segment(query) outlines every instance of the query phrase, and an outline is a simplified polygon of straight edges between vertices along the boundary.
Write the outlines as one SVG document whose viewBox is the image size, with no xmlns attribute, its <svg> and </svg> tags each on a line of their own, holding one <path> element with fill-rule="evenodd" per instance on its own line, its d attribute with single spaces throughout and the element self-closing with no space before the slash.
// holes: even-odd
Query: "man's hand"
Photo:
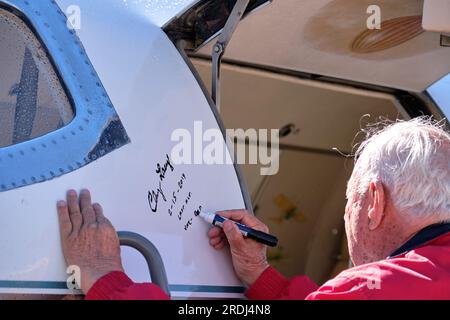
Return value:
<svg viewBox="0 0 450 320">
<path fill-rule="evenodd" d="M 79 200 L 76 191 L 70 190 L 67 194 L 67 201 L 59 201 L 57 205 L 60 227 L 62 246 L 64 255 L 68 265 L 79 266 L 81 273 L 81 289 L 86 294 L 96 281 L 108 273 L 115 271 L 123 271 L 120 254 L 120 246 L 118 237 L 114 228 L 107 218 L 103 214 L 103 208 L 98 204 L 92 204 L 89 190 L 81 190 Z"/>
<path fill-rule="evenodd" d="M 224 229 L 216 227 L 212 228 L 209 232 L 210 243 L 215 249 L 220 250 L 225 246 L 228 241 L 229 244 L 234 268 L 237 275 L 246 286 L 251 286 L 269 266 L 266 255 L 267 247 L 253 240 L 244 238 L 235 224 L 231 220 L 224 223 Z M 244 210 L 235 210 L 231 211 L 217 212 L 221 216 L 248 226 L 254 229 L 268 233 L 268 227 L 260 221 L 253 215 Z"/>
</svg>

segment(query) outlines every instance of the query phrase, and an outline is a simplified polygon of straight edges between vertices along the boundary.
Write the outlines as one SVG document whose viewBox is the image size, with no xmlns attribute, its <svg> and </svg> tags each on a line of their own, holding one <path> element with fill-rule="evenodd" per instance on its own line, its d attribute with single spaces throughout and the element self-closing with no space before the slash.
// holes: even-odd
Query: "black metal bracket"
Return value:
<svg viewBox="0 0 450 320">
<path fill-rule="evenodd" d="M 220 113 L 221 101 L 221 77 L 220 71 L 221 65 L 221 61 L 225 53 L 227 47 L 232 38 L 233 35 L 236 30 L 238 25 L 242 18 L 249 4 L 250 0 L 238 0 L 235 5 L 220 35 L 218 40 L 213 48 L 212 55 L 212 99 Z"/>
</svg>

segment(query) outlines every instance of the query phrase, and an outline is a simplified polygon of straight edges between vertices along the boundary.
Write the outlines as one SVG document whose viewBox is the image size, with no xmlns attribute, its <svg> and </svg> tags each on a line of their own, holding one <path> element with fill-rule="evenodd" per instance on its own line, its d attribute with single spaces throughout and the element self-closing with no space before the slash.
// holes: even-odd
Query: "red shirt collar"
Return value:
<svg viewBox="0 0 450 320">
<path fill-rule="evenodd" d="M 419 247 L 444 235 L 450 232 L 450 223 L 441 223 L 435 224 L 429 226 L 425 228 L 420 231 L 404 244 L 390 255 L 388 259 L 404 254 L 407 252 Z"/>
</svg>

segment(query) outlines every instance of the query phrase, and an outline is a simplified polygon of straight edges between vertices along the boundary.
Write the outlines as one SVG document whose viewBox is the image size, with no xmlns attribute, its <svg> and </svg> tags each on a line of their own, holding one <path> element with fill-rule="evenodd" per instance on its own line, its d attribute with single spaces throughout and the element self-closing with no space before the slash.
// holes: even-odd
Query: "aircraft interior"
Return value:
<svg viewBox="0 0 450 320">
<path fill-rule="evenodd" d="M 323 283 L 350 265 L 346 244 L 343 215 L 346 201 L 345 197 L 346 183 L 352 171 L 354 148 L 364 136 L 362 130 L 380 121 L 403 119 L 422 112 L 421 108 L 434 109 L 423 91 L 450 71 L 447 49 L 440 46 L 439 34 L 422 30 L 413 32 L 418 20 L 421 24 L 423 1 L 375 1 L 383 9 L 383 20 L 395 19 L 392 27 L 398 34 L 393 44 L 386 34 L 372 33 L 361 34 L 367 16 L 354 14 L 358 10 L 364 10 L 372 1 L 335 0 L 306 1 L 299 7 L 294 0 L 272 2 L 271 10 L 262 9 L 242 22 L 230 45 L 222 66 L 222 101 L 221 114 L 227 128 L 253 128 L 280 129 L 281 140 L 280 172 L 273 176 L 260 176 L 258 165 L 244 165 L 243 169 L 252 198 L 255 214 L 263 220 L 280 239 L 280 247 L 269 251 L 270 262 L 288 277 L 303 273 L 319 283 Z M 211 82 L 210 45 L 189 56 L 207 87 Z"/>
</svg>

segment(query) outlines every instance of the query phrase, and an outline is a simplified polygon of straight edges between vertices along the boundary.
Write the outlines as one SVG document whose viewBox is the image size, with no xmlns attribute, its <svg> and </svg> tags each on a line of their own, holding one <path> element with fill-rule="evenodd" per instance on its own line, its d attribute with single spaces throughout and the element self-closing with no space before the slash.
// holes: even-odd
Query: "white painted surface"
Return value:
<svg viewBox="0 0 450 320">
<path fill-rule="evenodd" d="M 140 14 L 152 20 L 154 24 L 160 27 L 164 25 L 175 16 L 190 7 L 194 4 L 200 0 L 120 0 L 136 14 Z M 103 0 L 93 0 L 96 1 L 105 1 Z"/>
<path fill-rule="evenodd" d="M 131 10 L 126 10 L 123 3 L 115 1 L 57 0 L 63 9 L 73 3 L 81 7 L 83 22 L 79 34 L 89 56 L 114 104 L 132 143 L 115 151 L 86 167 L 48 182 L 6 192 L 0 194 L 0 281 L 66 281 L 65 266 L 61 250 L 55 205 L 57 200 L 64 198 L 67 189 L 88 187 L 92 192 L 94 200 L 102 204 L 107 215 L 118 230 L 133 231 L 144 235 L 158 247 L 165 263 L 170 285 L 242 286 L 233 273 L 228 252 L 216 252 L 208 244 L 207 233 L 209 226 L 199 219 L 195 220 L 191 228 L 185 231 L 184 224 L 193 214 L 194 209 L 200 205 L 210 211 L 245 207 L 235 171 L 232 165 L 205 166 L 201 165 L 176 166 L 174 172 L 168 174 L 162 185 L 167 197 L 172 194 L 182 173 L 187 175 L 186 187 L 179 193 L 184 199 L 190 190 L 193 194 L 181 222 L 174 216 L 167 215 L 169 202 L 162 204 L 156 214 L 151 212 L 147 199 L 147 191 L 157 189 L 159 179 L 155 171 L 157 163 L 162 163 L 174 144 L 169 140 L 173 129 L 180 128 L 193 129 L 193 121 L 202 120 L 205 128 L 216 128 L 217 124 L 206 99 L 193 76 L 172 44 L 159 27 L 153 25 L 149 19 L 135 15 Z M 148 271 L 140 256 L 130 250 L 124 250 L 124 264 L 129 274 L 135 281 L 148 281 Z M 34 289 L 13 289 L 17 293 L 36 293 Z M 177 296 L 200 296 L 189 292 L 177 292 Z M 39 289 L 38 292 L 51 294 L 60 291 Z M 229 297 L 229 294 L 214 293 L 213 296 Z M 11 289 L 0 288 L 0 292 L 11 292 Z"/>
<path fill-rule="evenodd" d="M 450 0 L 424 0 L 424 12 L 422 25 L 425 30 L 430 31 L 450 34 Z"/>
</svg>

